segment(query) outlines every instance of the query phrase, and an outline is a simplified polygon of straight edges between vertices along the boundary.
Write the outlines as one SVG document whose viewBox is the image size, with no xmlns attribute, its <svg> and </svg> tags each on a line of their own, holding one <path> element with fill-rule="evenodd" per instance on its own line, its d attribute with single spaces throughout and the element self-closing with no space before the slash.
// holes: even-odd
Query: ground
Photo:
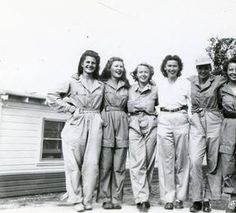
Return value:
<svg viewBox="0 0 236 213">
<path fill-rule="evenodd" d="M 53 212 L 57 212 L 57 213 L 66 211 L 67 213 L 74 212 L 73 207 L 68 205 L 64 199 L 64 201 L 60 200 L 64 193 L 50 193 L 52 194 L 47 194 L 28 196 L 17 197 L 9 198 L 5 198 L 0 200 L 0 213 L 4 212 L 9 213 L 25 213 L 32 212 L 36 213 L 38 212 L 42 213 Z M 137 212 L 133 199 L 131 187 L 129 186 L 124 188 L 123 208 L 121 211 L 117 209 L 117 212 L 128 212 L 132 211 Z M 151 198 L 150 199 L 152 207 L 149 212 L 169 212 L 168 210 L 164 210 L 159 198 L 158 186 L 152 188 Z M 223 212 L 227 201 L 227 197 L 225 195 L 221 201 L 217 201 L 212 202 L 212 207 L 214 208 L 214 212 Z M 189 212 L 189 207 L 192 203 L 189 201 L 185 203 L 185 210 L 176 210 L 171 212 L 181 212 L 182 213 Z M 103 212 L 105 211 L 101 208 L 101 204 L 94 202 L 94 210 L 91 212 Z M 116 210 L 112 210 L 112 213 L 116 212 Z"/>
</svg>

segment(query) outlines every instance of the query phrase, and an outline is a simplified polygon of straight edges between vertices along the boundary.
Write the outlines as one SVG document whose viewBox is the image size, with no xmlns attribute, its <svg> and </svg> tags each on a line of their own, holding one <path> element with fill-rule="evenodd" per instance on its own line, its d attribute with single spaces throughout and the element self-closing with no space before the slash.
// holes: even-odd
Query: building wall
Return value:
<svg viewBox="0 0 236 213">
<path fill-rule="evenodd" d="M 43 137 L 43 120 L 45 119 L 60 120 L 65 121 L 67 116 L 65 114 L 61 114 L 51 110 L 47 105 L 40 103 L 26 103 L 19 101 L 2 101 L 0 104 L 0 198 L 14 196 L 27 195 L 32 194 L 65 191 L 65 186 L 64 167 L 63 160 L 53 160 L 41 161 L 41 152 Z"/>
<path fill-rule="evenodd" d="M 1 110 L 0 125 L 0 175 L 7 174 L 11 174 L 33 172 L 44 172 L 63 171 L 63 160 L 57 161 L 53 160 L 44 162 L 40 160 L 41 153 L 41 149 L 43 133 L 43 119 L 47 118 L 49 119 L 62 120 L 66 120 L 66 115 L 55 112 L 51 110 L 48 106 L 44 105 L 29 104 L 25 103 L 8 102 L 2 104 Z"/>
</svg>

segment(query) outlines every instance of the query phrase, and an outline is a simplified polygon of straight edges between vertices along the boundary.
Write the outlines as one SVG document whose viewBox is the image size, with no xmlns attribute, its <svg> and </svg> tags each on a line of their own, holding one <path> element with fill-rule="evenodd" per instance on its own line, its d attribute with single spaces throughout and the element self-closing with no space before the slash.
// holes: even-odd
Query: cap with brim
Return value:
<svg viewBox="0 0 236 213">
<path fill-rule="evenodd" d="M 209 57 L 205 56 L 201 57 L 200 57 L 196 59 L 195 64 L 196 66 L 205 65 L 212 65 L 212 61 Z"/>
</svg>

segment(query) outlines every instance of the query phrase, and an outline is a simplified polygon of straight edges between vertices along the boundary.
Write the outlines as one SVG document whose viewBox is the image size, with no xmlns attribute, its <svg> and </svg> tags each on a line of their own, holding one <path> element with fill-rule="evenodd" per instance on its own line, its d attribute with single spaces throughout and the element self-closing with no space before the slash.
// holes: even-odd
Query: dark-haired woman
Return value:
<svg viewBox="0 0 236 213">
<path fill-rule="evenodd" d="M 190 107 L 190 83 L 184 78 L 180 77 L 183 66 L 181 59 L 176 55 L 167 55 L 163 61 L 161 66 L 161 70 L 164 77 L 158 84 L 158 95 L 160 111 L 158 115 L 157 141 L 158 145 L 158 163 L 159 179 L 161 200 L 165 202 L 164 209 L 172 210 L 173 208 L 180 209 L 184 207 L 183 202 L 186 198 L 188 190 L 189 171 L 190 167 L 189 165 L 188 144 L 189 121 L 188 110 Z"/>
<path fill-rule="evenodd" d="M 102 121 L 100 113 L 104 90 L 104 86 L 102 82 L 98 81 L 98 77 L 100 58 L 96 52 L 87 49 L 82 55 L 79 62 L 78 73 L 69 81 L 53 92 L 48 93 L 47 99 L 50 106 L 60 112 L 65 112 L 71 115 L 69 119 L 68 119 L 62 132 L 62 142 L 65 167 L 66 187 L 68 198 L 68 202 L 74 204 L 75 210 L 79 212 L 92 209 L 92 198 L 96 185 L 98 175 L 99 161 L 101 148 L 102 134 Z"/>
<path fill-rule="evenodd" d="M 157 124 L 155 106 L 158 104 L 157 89 L 151 80 L 154 73 L 153 68 L 151 65 L 144 63 L 138 65 L 132 75 L 134 79 L 137 83 L 132 86 L 129 91 L 128 107 L 128 111 L 130 115 L 129 130 L 129 164 L 131 183 L 134 197 L 137 208 L 141 211 L 147 211 L 150 207 L 149 199 L 151 184 L 152 177 L 154 168 L 156 151 L 156 132 Z"/>
<path fill-rule="evenodd" d="M 222 123 L 221 132 L 220 157 L 223 173 L 223 192 L 230 195 L 230 201 L 227 206 L 226 213 L 236 213 L 236 56 L 227 61 L 225 66 L 225 70 L 228 81 L 220 90 L 220 96 L 222 101 L 223 113 L 224 118 Z"/>
<path fill-rule="evenodd" d="M 102 117 L 104 123 L 101 155 L 100 162 L 99 187 L 98 194 L 98 199 L 103 201 L 103 209 L 121 209 L 121 206 L 123 194 L 123 190 L 125 175 L 125 170 L 128 142 L 128 130 L 127 107 L 128 93 L 129 83 L 126 77 L 126 72 L 123 60 L 118 57 L 111 57 L 108 61 L 101 75 L 101 79 L 104 83 L 105 87 L 105 92 L 103 104 Z"/>
</svg>

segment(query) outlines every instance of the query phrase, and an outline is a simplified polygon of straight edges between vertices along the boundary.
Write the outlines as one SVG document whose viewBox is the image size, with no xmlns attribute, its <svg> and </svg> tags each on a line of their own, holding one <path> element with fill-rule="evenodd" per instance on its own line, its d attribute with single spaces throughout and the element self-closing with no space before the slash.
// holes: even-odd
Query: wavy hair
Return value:
<svg viewBox="0 0 236 213">
<path fill-rule="evenodd" d="M 154 70 L 153 66 L 149 65 L 151 64 L 145 63 L 142 63 L 138 64 L 134 71 L 130 73 L 134 80 L 137 81 L 138 81 L 138 79 L 137 75 L 138 69 L 140 66 L 144 66 L 148 68 L 150 73 L 150 77 L 148 81 L 150 84 L 155 84 L 151 81 L 153 74 L 154 76 Z"/>
<path fill-rule="evenodd" d="M 165 69 L 165 67 L 167 63 L 169 60 L 173 60 L 177 61 L 179 68 L 179 70 L 177 74 L 177 77 L 180 77 L 181 75 L 181 74 L 183 67 L 183 63 L 181 59 L 178 55 L 167 55 L 162 62 L 161 67 L 161 71 L 164 77 L 168 77 L 168 75 Z"/>
<path fill-rule="evenodd" d="M 228 67 L 230 63 L 235 63 L 236 65 L 236 56 L 233 56 L 233 57 L 229 59 L 224 63 L 223 69 L 223 73 L 229 80 L 227 73 Z"/>
<path fill-rule="evenodd" d="M 100 61 L 100 57 L 97 52 L 96 52 L 92 50 L 86 50 L 82 55 L 80 58 L 78 68 L 78 73 L 79 77 L 83 72 L 83 69 L 82 64 L 84 61 L 87 55 L 88 56 L 95 58 L 96 62 L 96 67 L 94 72 L 93 73 L 93 77 L 96 79 L 100 78 L 99 77 Z"/>
<path fill-rule="evenodd" d="M 100 78 L 101 81 L 106 81 L 111 78 L 111 68 L 112 64 L 116 61 L 119 61 L 123 63 L 124 66 L 124 62 L 120 57 L 111 57 L 107 62 L 105 67 L 102 72 Z M 124 81 L 125 83 L 126 88 L 129 88 L 130 86 L 129 82 L 126 76 L 126 71 L 125 66 L 124 69 L 124 70 L 120 79 Z"/>
</svg>

